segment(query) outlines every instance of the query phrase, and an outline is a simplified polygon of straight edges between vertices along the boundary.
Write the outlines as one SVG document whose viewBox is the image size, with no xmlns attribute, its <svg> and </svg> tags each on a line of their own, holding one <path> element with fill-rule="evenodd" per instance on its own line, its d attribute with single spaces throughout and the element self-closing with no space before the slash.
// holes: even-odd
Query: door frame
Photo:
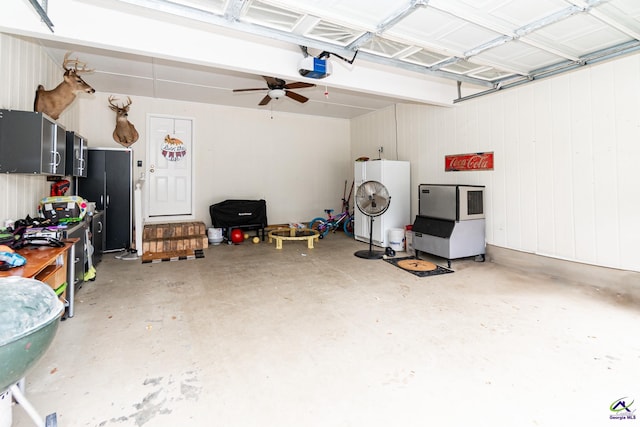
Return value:
<svg viewBox="0 0 640 427">
<path fill-rule="evenodd" d="M 178 116 L 170 114 L 146 113 L 146 127 L 145 164 L 141 178 L 136 182 L 141 186 L 143 205 L 142 214 L 143 212 L 144 223 L 155 223 L 193 220 L 196 218 L 195 207 L 196 182 L 195 177 L 195 143 L 196 139 L 195 134 L 195 118 L 186 116 Z M 147 190 L 146 183 L 149 177 L 149 169 L 151 162 L 150 137 L 151 139 L 151 118 L 165 118 L 191 121 L 191 152 L 190 160 L 191 198 L 191 215 L 179 215 L 159 216 L 149 217 L 150 194 Z"/>
</svg>

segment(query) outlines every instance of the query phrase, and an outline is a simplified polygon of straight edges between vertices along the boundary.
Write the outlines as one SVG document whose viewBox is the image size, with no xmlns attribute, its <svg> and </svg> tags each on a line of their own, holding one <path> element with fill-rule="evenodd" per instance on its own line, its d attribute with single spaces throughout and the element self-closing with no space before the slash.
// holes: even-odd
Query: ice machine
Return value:
<svg viewBox="0 0 640 427">
<path fill-rule="evenodd" d="M 419 197 L 419 209 L 413 225 L 413 244 L 417 256 L 420 251 L 447 259 L 449 267 L 452 259 L 476 256 L 484 261 L 485 247 L 485 237 L 484 186 L 472 185 L 438 184 L 420 184 L 418 189 Z"/>
</svg>

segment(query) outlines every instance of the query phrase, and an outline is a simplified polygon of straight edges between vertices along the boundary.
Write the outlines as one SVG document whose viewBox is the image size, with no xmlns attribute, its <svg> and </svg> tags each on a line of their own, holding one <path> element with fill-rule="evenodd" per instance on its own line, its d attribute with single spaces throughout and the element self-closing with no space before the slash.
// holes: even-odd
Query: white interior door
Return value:
<svg viewBox="0 0 640 427">
<path fill-rule="evenodd" d="M 192 120 L 158 116 L 149 116 L 149 144 L 147 153 L 148 177 L 147 187 L 148 195 L 148 217 L 175 216 L 188 216 L 192 214 Z"/>
</svg>

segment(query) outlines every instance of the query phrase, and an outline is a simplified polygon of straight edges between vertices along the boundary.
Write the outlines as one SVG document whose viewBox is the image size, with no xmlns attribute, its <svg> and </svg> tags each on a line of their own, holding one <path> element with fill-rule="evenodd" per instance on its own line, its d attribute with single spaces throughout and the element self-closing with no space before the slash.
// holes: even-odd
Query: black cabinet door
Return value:
<svg viewBox="0 0 640 427">
<path fill-rule="evenodd" d="M 0 109 L 0 172 L 7 173 L 42 174 L 65 176 L 66 141 L 66 129 L 54 120 L 41 113 L 25 111 Z"/>
<path fill-rule="evenodd" d="M 105 211 L 106 235 L 105 250 L 108 251 L 129 248 L 131 244 L 132 221 L 131 192 L 131 151 L 106 151 L 105 161 L 106 173 L 106 206 Z"/>
<path fill-rule="evenodd" d="M 97 150 L 90 150 L 88 159 L 90 167 L 87 170 L 87 176 L 78 180 L 78 194 L 82 197 L 91 202 L 96 202 L 96 210 L 104 210 L 106 199 L 106 181 L 105 158 L 105 151 Z"/>
<path fill-rule="evenodd" d="M 132 223 L 131 180 L 131 150 L 113 150 L 89 149 L 87 177 L 78 179 L 78 194 L 89 201 L 96 203 L 96 209 L 105 212 L 103 221 L 105 238 L 104 243 L 104 251 L 112 251 L 129 248 L 131 244 Z"/>
</svg>

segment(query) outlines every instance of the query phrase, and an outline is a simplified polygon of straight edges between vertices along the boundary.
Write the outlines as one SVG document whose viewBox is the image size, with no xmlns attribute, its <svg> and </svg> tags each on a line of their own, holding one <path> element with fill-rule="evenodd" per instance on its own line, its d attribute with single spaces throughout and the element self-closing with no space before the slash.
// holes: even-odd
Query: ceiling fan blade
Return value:
<svg viewBox="0 0 640 427">
<path fill-rule="evenodd" d="M 285 93 L 286 96 L 301 103 L 304 103 L 308 101 L 308 98 L 304 96 L 298 94 L 294 92 L 286 90 Z"/>
<path fill-rule="evenodd" d="M 267 105 L 271 100 L 272 98 L 267 94 L 260 102 L 258 105 L 263 106 L 263 105 Z"/>
<path fill-rule="evenodd" d="M 267 83 L 270 89 L 277 88 L 281 88 L 285 86 L 286 82 L 283 80 L 275 77 L 263 76 L 263 77 Z"/>
<path fill-rule="evenodd" d="M 253 91 L 264 90 L 268 90 L 268 88 L 248 88 L 244 89 L 233 89 L 233 92 L 238 92 Z"/>
<path fill-rule="evenodd" d="M 286 89 L 295 89 L 302 88 L 315 87 L 316 85 L 314 84 L 302 82 L 292 82 L 294 83 L 285 84 L 284 87 Z"/>
</svg>

